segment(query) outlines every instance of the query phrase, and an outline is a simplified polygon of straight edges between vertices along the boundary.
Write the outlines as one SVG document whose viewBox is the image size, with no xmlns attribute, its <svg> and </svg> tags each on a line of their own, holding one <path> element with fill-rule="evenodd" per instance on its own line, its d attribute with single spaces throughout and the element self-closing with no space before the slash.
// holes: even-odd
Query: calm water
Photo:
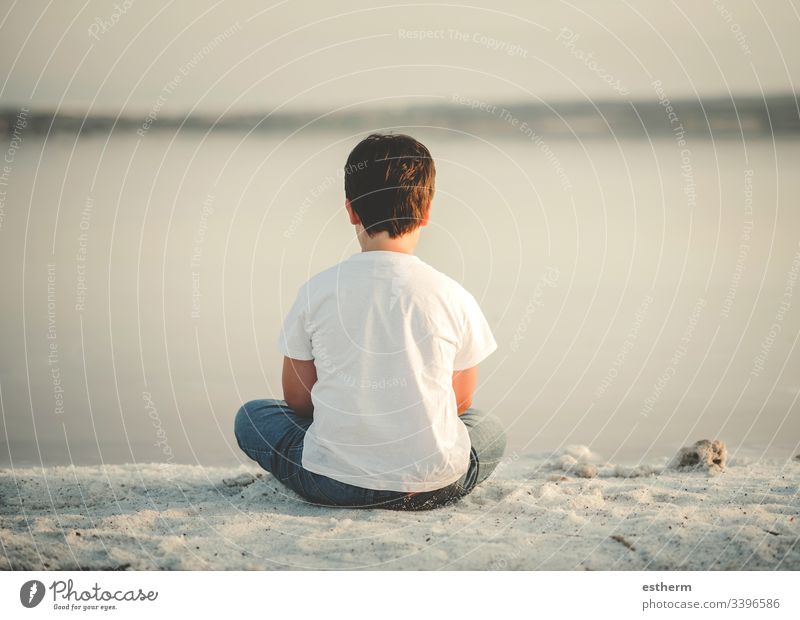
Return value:
<svg viewBox="0 0 800 620">
<path fill-rule="evenodd" d="M 437 161 L 438 179 L 431 223 L 418 249 L 422 259 L 461 281 L 480 300 L 501 347 L 483 366 L 475 405 L 495 411 L 508 423 L 510 452 L 549 451 L 569 443 L 585 443 L 606 456 L 628 460 L 668 455 L 679 445 L 707 437 L 783 457 L 795 452 L 800 441 L 800 352 L 796 346 L 800 325 L 800 141 L 692 141 L 684 158 L 673 140 L 550 142 L 551 156 L 525 139 L 497 142 L 457 139 L 433 130 L 413 132 L 427 143 Z M 161 461 L 220 463 L 240 460 L 231 431 L 233 416 L 241 401 L 280 394 L 280 359 L 273 343 L 282 317 L 304 279 L 358 249 L 344 213 L 340 167 L 356 138 L 329 134 L 287 140 L 226 134 L 173 138 L 150 133 L 144 138 L 27 137 L 12 162 L 3 203 L 0 254 L 2 265 L 0 388 L 6 442 L 0 448 L 1 464 Z"/>
</svg>

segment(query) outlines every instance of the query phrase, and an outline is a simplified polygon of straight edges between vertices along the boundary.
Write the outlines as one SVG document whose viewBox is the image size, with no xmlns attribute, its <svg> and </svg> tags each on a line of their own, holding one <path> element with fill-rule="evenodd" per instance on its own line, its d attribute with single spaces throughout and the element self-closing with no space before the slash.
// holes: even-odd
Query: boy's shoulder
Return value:
<svg viewBox="0 0 800 620">
<path fill-rule="evenodd" d="M 397 262 L 393 278 L 404 281 L 405 286 L 411 285 L 432 296 L 442 296 L 453 302 L 457 300 L 463 300 L 468 303 L 475 300 L 460 282 L 427 263 L 415 255 L 402 256 L 402 261 Z M 356 260 L 350 257 L 312 276 L 301 288 L 309 294 L 323 294 L 344 287 L 348 282 L 348 278 L 354 284 L 358 282 L 358 269 L 352 269 L 361 255 L 355 255 Z"/>
<path fill-rule="evenodd" d="M 420 261 L 428 278 L 431 285 L 435 285 L 435 291 L 441 292 L 443 295 L 460 297 L 465 296 L 471 296 L 470 294 L 459 281 L 443 272 L 424 262 Z"/>
</svg>

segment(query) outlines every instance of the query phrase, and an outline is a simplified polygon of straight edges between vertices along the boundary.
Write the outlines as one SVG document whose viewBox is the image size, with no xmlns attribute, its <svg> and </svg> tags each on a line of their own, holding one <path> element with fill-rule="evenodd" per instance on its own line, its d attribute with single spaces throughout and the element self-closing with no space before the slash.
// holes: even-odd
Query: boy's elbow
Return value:
<svg viewBox="0 0 800 620">
<path fill-rule="evenodd" d="M 470 397 L 460 401 L 458 405 L 458 415 L 460 415 L 470 408 L 472 404 L 472 398 Z"/>
<path fill-rule="evenodd" d="M 308 395 L 299 396 L 290 394 L 284 393 L 284 399 L 288 407 L 297 415 L 301 417 L 313 417 L 313 403 Z"/>
</svg>

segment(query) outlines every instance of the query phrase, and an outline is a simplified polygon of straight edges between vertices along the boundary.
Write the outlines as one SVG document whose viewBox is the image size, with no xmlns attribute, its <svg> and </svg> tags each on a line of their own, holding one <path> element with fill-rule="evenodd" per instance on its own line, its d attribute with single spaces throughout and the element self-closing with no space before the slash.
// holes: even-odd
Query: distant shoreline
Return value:
<svg viewBox="0 0 800 620">
<path fill-rule="evenodd" d="M 456 94 L 447 103 L 383 109 L 349 109 L 336 112 L 260 112 L 216 114 L 209 113 L 173 114 L 162 113 L 160 108 L 141 113 L 120 115 L 108 113 L 86 115 L 78 112 L 6 107 L 0 110 L 0 132 L 10 136 L 21 129 L 19 119 L 22 110 L 25 116 L 24 131 L 37 134 L 68 133 L 86 135 L 115 133 L 143 138 L 152 133 L 181 131 L 196 132 L 218 131 L 287 134 L 293 132 L 346 131 L 355 133 L 402 126 L 440 128 L 453 133 L 517 137 L 533 140 L 537 137 L 558 138 L 638 138 L 659 137 L 679 133 L 693 139 L 737 137 L 753 138 L 783 135 L 800 136 L 800 111 L 796 97 L 791 94 L 763 98 L 751 97 L 670 100 L 657 90 L 657 98 L 647 100 L 559 101 L 551 103 L 492 103 Z"/>
</svg>

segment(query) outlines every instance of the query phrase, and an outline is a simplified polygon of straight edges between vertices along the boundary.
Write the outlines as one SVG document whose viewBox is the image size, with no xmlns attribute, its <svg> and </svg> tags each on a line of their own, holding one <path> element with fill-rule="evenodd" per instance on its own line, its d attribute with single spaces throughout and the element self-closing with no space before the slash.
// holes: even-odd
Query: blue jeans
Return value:
<svg viewBox="0 0 800 620">
<path fill-rule="evenodd" d="M 371 507 L 401 510 L 422 510 L 434 508 L 453 502 L 467 494 L 493 472 L 502 457 L 507 442 L 502 425 L 496 416 L 470 408 L 459 417 L 467 427 L 471 442 L 469 470 L 456 482 L 435 491 L 412 493 L 399 491 L 366 489 L 348 484 L 304 469 L 301 464 L 305 432 L 312 423 L 311 419 L 298 416 L 283 401 L 268 399 L 250 401 L 241 407 L 235 418 L 235 433 L 238 444 L 245 454 L 271 473 L 282 483 L 310 502 L 319 505 L 345 507 Z"/>
</svg>

